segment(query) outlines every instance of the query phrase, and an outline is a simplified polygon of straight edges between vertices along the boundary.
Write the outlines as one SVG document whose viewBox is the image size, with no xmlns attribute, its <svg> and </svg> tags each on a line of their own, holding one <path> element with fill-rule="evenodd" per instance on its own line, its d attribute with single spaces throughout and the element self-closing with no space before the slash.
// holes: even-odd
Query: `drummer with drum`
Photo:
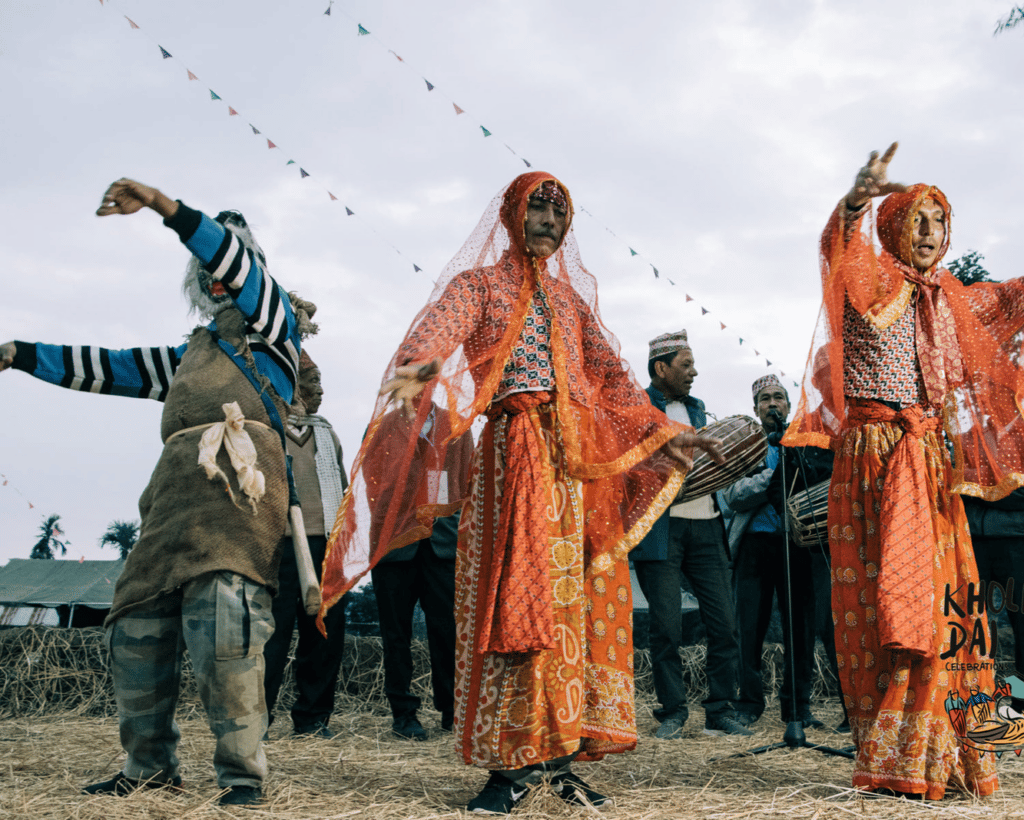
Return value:
<svg viewBox="0 0 1024 820">
<path fill-rule="evenodd" d="M 739 721 L 746 727 L 758 721 L 765 708 L 765 695 L 762 683 L 762 648 L 771 621 L 773 598 L 777 597 L 786 652 L 780 700 L 782 721 L 787 724 L 799 720 L 805 728 L 822 728 L 824 724 L 813 715 L 810 707 L 815 639 L 815 609 L 813 551 L 792 538 L 788 540 L 790 578 L 786 578 L 786 543 L 783 532 L 781 475 L 785 471 L 787 488 L 813 486 L 831 475 L 831 451 L 803 447 L 799 455 L 772 442 L 761 469 L 722 491 L 722 499 L 734 513 L 728 531 L 729 547 L 734 558 L 737 616 L 741 653 L 737 707 Z M 788 393 L 775 375 L 769 373 L 752 384 L 754 410 L 770 441 L 778 442 L 790 410 Z M 786 471 L 777 469 L 781 459 L 786 458 Z M 792 615 L 792 635 L 789 629 L 788 609 Z M 827 542 L 824 562 L 827 568 Z"/>
<path fill-rule="evenodd" d="M 733 591 L 722 516 L 712 493 L 670 507 L 631 554 L 639 582 L 650 607 L 650 648 L 655 690 L 660 706 L 653 711 L 660 724 L 655 736 L 662 739 L 679 739 L 689 714 L 681 660 L 678 650 L 682 637 L 681 582 L 684 574 L 698 601 L 701 618 L 707 630 L 707 675 L 709 694 L 703 705 L 705 712 L 705 734 L 752 735 L 737 719 L 734 704 L 739 657 L 739 640 L 734 618 Z M 646 389 L 653 404 L 673 419 L 700 429 L 707 425 L 704 403 L 689 393 L 697 373 L 685 330 L 663 334 L 650 341 L 648 369 L 652 384 Z"/>
</svg>

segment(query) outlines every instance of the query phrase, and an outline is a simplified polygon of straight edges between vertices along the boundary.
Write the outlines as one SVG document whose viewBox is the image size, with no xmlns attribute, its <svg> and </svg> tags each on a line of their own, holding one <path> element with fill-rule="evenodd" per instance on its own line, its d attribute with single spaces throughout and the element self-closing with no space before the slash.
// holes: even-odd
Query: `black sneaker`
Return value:
<svg viewBox="0 0 1024 820">
<path fill-rule="evenodd" d="M 392 729 L 392 734 L 397 737 L 406 740 L 424 741 L 428 738 L 426 732 L 415 715 L 409 716 L 396 717 L 393 722 Z"/>
<path fill-rule="evenodd" d="M 86 794 L 105 794 L 117 796 L 125 796 L 141 788 L 149 789 L 166 788 L 180 788 L 182 784 L 181 776 L 176 776 L 169 781 L 143 780 L 134 780 L 129 778 L 122 772 L 118 772 L 114 777 L 106 781 L 99 782 L 83 787 L 82 792 Z"/>
<path fill-rule="evenodd" d="M 597 808 L 613 806 L 613 799 L 594 790 L 572 771 L 552 777 L 551 786 L 560 797 L 569 804 L 585 807 L 590 806 Z"/>
<path fill-rule="evenodd" d="M 250 806 L 262 802 L 262 792 L 260 788 L 251 786 L 239 785 L 229 786 L 227 791 L 219 799 L 219 804 L 225 806 Z"/>
<path fill-rule="evenodd" d="M 719 736 L 723 735 L 746 736 L 751 736 L 754 734 L 739 722 L 732 714 L 727 713 L 719 715 L 707 715 L 705 725 L 704 734 Z"/>
<path fill-rule="evenodd" d="M 467 804 L 467 811 L 475 813 L 492 814 L 509 814 L 512 809 L 528 792 L 528 786 L 519 786 L 504 776 L 496 772 L 492 772 L 482 791 Z"/>
<path fill-rule="evenodd" d="M 334 738 L 335 734 L 329 727 L 326 721 L 319 721 L 303 726 L 295 726 L 294 731 L 294 735 L 307 736 L 326 739 Z"/>
</svg>

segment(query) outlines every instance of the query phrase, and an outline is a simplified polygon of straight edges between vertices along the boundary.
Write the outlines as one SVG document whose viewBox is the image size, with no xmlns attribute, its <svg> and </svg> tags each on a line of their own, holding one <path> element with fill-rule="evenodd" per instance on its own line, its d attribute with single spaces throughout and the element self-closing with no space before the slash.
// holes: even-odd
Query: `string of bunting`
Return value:
<svg viewBox="0 0 1024 820">
<path fill-rule="evenodd" d="M 29 510 L 36 509 L 36 505 L 32 503 L 18 487 L 12 483 L 8 477 L 4 474 L 0 473 L 0 487 L 6 487 L 15 492 L 26 503 Z M 58 524 L 54 524 L 53 531 L 56 535 L 61 536 L 65 534 L 63 530 Z M 73 550 L 79 553 L 79 562 L 83 562 L 85 559 L 84 553 L 79 550 Z M 64 546 L 70 548 L 71 542 L 64 540 Z"/>
<path fill-rule="evenodd" d="M 176 57 L 166 48 L 154 39 L 137 23 L 127 15 L 121 13 L 133 31 L 138 31 L 157 46 L 163 60 L 172 60 L 184 68 L 189 82 L 200 82 L 198 75 Z M 383 233 L 367 220 L 358 215 L 355 209 L 342 203 L 347 217 L 356 217 L 385 244 L 410 263 L 416 272 L 420 273 L 423 269 L 411 259 Z M 295 166 L 299 172 L 300 178 L 314 180 L 324 191 L 332 202 L 340 202 L 339 198 L 294 159 L 290 158 L 285 162 L 285 166 Z M 279 143 L 267 136 L 253 123 L 247 122 L 252 134 L 266 141 L 268 150 L 278 151 L 286 155 Z M 242 117 L 239 111 L 212 88 L 208 88 L 210 101 L 225 103 L 229 117 Z M 100 4 L 115 8 L 115 4 L 110 0 L 99 0 Z"/>
<path fill-rule="evenodd" d="M 348 18 L 356 27 L 356 37 L 367 39 L 392 56 L 405 68 L 421 79 L 428 93 L 446 100 L 451 104 L 456 117 L 465 115 L 467 111 L 411 65 L 401 56 L 354 18 L 339 9 L 340 14 Z M 649 266 L 656 279 L 663 280 L 673 287 L 677 287 L 676 281 L 667 276 L 663 277 L 657 266 L 616 234 L 605 224 L 581 206 L 579 210 L 593 220 L 628 250 L 631 258 L 636 258 Z M 359 217 L 354 209 L 343 203 L 347 217 L 356 217 L 383 242 L 412 265 L 415 272 L 422 273 L 423 269 L 413 261 L 395 244 L 366 220 Z M 143 33 L 157 46 L 163 59 L 176 61 L 184 67 L 189 81 L 199 81 L 199 77 L 165 48 L 143 31 L 141 26 L 126 15 L 122 15 L 132 28 Z M 241 115 L 237 109 L 228 103 L 212 89 L 208 88 L 211 101 L 225 103 L 229 117 Z M 254 135 L 265 139 L 269 150 L 282 150 L 278 144 L 264 134 L 250 121 L 249 127 Z M 533 168 L 531 163 L 506 142 L 495 139 L 528 168 Z M 302 179 L 313 179 L 313 175 L 293 159 L 286 160 L 285 166 L 295 165 Z M 764 358 L 765 366 L 772 369 L 773 362 L 748 343 L 747 347 L 757 359 Z M 334 10 L 334 0 L 328 0 L 328 5 L 323 15 L 331 18 Z M 480 124 L 479 129 L 484 138 L 491 138 L 495 133 Z M 339 202 L 339 198 L 317 180 L 332 202 Z M 709 319 L 717 322 L 721 332 L 725 332 L 729 326 L 721 320 Z M 701 317 L 709 316 L 712 311 L 700 305 Z M 112 0 L 99 0 L 100 4 L 114 7 Z M 685 303 L 696 301 L 689 293 L 685 293 Z M 749 341 L 737 335 L 738 344 L 742 346 Z M 786 378 L 785 372 L 780 370 L 780 376 Z M 794 387 L 799 387 L 799 382 L 793 381 Z"/>
</svg>

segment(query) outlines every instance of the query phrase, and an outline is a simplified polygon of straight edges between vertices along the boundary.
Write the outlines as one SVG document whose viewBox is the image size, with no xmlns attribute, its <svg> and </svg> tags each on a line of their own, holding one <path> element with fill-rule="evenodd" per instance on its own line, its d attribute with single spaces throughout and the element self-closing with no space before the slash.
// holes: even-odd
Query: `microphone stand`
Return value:
<svg viewBox="0 0 1024 820">
<path fill-rule="evenodd" d="M 796 672 L 793 642 L 794 638 L 792 612 L 792 578 L 789 549 L 789 519 L 788 506 L 785 502 L 785 490 L 788 485 L 786 481 L 785 456 L 781 443 L 784 430 L 782 416 L 773 409 L 769 414 L 775 425 L 775 430 L 767 436 L 769 444 L 780 448 L 780 455 L 777 470 L 781 470 L 781 485 L 783 489 L 784 500 L 782 506 L 783 554 L 784 573 L 786 580 L 786 596 L 785 616 L 787 620 L 787 629 L 784 633 L 784 664 L 788 664 L 790 671 L 789 678 L 791 706 L 795 714 L 797 710 L 796 685 Z M 802 720 L 798 718 L 788 722 L 782 741 L 758 747 L 718 759 L 726 759 L 760 754 L 783 748 L 795 749 L 808 748 L 827 754 L 854 759 L 853 747 L 844 750 L 809 742 L 806 738 Z"/>
</svg>

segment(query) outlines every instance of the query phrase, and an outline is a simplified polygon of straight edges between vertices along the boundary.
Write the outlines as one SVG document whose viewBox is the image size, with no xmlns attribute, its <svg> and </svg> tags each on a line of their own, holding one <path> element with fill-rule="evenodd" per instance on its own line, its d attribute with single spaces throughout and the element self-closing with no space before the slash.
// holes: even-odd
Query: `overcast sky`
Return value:
<svg viewBox="0 0 1024 820">
<path fill-rule="evenodd" d="M 322 332 L 307 345 L 322 370 L 326 396 L 321 412 L 335 424 L 350 464 L 385 366 L 440 270 L 467 237 L 494 194 L 529 163 L 564 180 L 580 210 L 574 225 L 585 265 L 598 277 L 601 314 L 644 384 L 648 339 L 666 331 L 687 328 L 700 374 L 692 389 L 718 416 L 751 412 L 749 384 L 769 370 L 799 381 L 820 301 L 816 238 L 868 152 L 901 141 L 890 175 L 898 181 L 938 183 L 954 203 L 951 259 L 975 248 L 997 280 L 1019 275 L 1024 167 L 1024 28 L 991 36 L 1011 0 L 808 0 L 618 3 L 601 0 L 400 0 L 343 0 L 324 16 L 330 0 L 39 1 L 6 0 L 0 9 L 0 225 L 0 339 L 123 347 L 178 344 L 195 324 L 178 291 L 187 253 L 153 213 L 99 219 L 92 215 L 110 181 L 130 175 L 211 214 L 230 206 L 246 212 L 278 281 L 318 303 Z M 160 453 L 159 403 L 64 391 L 12 370 L 0 376 L 0 540 L 0 560 L 28 556 L 43 516 L 60 513 L 73 558 L 115 558 L 96 544 L 109 522 L 138 517 L 136 502 Z"/>
</svg>

